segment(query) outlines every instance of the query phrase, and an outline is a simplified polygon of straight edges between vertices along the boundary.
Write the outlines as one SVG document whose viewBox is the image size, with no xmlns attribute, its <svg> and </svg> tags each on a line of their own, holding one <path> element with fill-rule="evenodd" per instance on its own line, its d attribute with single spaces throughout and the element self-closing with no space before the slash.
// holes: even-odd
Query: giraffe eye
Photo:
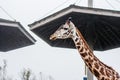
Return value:
<svg viewBox="0 0 120 80">
<path fill-rule="evenodd" d="M 63 28 L 64 30 L 68 30 L 68 28 Z"/>
</svg>

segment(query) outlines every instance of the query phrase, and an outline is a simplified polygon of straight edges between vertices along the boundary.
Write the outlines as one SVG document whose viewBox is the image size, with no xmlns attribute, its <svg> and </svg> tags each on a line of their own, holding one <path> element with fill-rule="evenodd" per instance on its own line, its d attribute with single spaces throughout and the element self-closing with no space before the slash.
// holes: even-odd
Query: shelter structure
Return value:
<svg viewBox="0 0 120 80">
<path fill-rule="evenodd" d="M 31 30 L 37 35 L 50 45 L 54 47 L 68 48 L 73 49 L 76 47 L 71 39 L 59 40 L 53 41 L 49 40 L 50 35 L 56 31 L 60 25 L 64 24 L 64 22 L 69 18 L 67 17 L 72 17 L 72 21 L 75 25 L 80 31 L 87 42 L 91 48 L 92 49 L 98 51 L 103 51 L 120 47 L 120 15 L 120 11 L 107 10 L 103 9 L 93 8 L 87 7 L 83 7 L 74 5 L 70 5 L 70 6 L 53 14 L 42 19 L 31 24 L 29 24 L 30 30 Z M 90 80 L 92 80 L 91 78 Z"/>
<path fill-rule="evenodd" d="M 23 47 L 27 46 L 32 45 L 34 44 L 36 40 L 27 32 L 19 22 L 7 20 L 5 19 L 1 19 L 0 17 L 0 51 L 4 52 L 12 50 Z"/>
<path fill-rule="evenodd" d="M 29 24 L 30 30 L 31 30 L 36 34 L 50 45 L 55 47 L 70 48 L 75 48 L 74 44 L 71 39 L 63 40 L 59 40 L 53 41 L 49 40 L 49 36 L 62 24 L 69 18 L 67 17 L 72 17 L 72 21 L 81 32 L 88 43 L 93 49 L 93 50 L 102 51 L 111 49 L 120 47 L 120 26 L 119 28 L 120 22 L 119 24 L 120 18 L 120 11 L 116 11 L 100 9 L 84 7 L 82 7 L 74 5 L 70 5 L 70 6 L 56 13 L 42 19 L 31 24 Z"/>
</svg>

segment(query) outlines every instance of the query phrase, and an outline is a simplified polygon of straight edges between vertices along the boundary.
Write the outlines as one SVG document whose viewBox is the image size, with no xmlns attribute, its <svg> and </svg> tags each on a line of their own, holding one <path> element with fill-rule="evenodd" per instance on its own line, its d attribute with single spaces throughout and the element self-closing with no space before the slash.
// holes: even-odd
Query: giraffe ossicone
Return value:
<svg viewBox="0 0 120 80">
<path fill-rule="evenodd" d="M 79 53 L 81 56 L 84 62 L 91 72 L 95 75 L 98 80 L 120 80 L 120 77 L 118 73 L 112 68 L 108 66 L 99 60 L 93 53 L 93 51 L 92 51 L 87 43 L 81 33 L 75 26 L 71 20 L 72 19 L 68 19 L 65 23 L 66 24 L 64 24 L 58 28 L 55 32 L 56 33 L 54 33 L 50 36 L 50 40 L 63 39 L 71 38 L 74 42 L 77 49 L 78 49 Z"/>
</svg>

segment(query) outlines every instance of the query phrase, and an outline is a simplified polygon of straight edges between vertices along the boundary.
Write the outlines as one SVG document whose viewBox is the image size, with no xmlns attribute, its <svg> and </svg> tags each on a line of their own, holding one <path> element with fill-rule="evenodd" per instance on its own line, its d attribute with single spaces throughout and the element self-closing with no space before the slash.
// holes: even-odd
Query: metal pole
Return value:
<svg viewBox="0 0 120 80">
<path fill-rule="evenodd" d="M 88 80 L 93 80 L 93 75 L 89 69 L 87 67 L 87 76 Z"/>
<path fill-rule="evenodd" d="M 40 80 L 43 80 L 42 73 L 41 71 L 40 74 Z"/>
<path fill-rule="evenodd" d="M 94 80 L 93 75 L 89 69 L 87 67 L 87 80 Z M 89 44 L 89 45 L 91 49 L 92 50 L 93 50 L 93 46 Z"/>
<path fill-rule="evenodd" d="M 93 9 L 93 0 L 88 0 L 88 7 L 92 7 Z"/>
</svg>

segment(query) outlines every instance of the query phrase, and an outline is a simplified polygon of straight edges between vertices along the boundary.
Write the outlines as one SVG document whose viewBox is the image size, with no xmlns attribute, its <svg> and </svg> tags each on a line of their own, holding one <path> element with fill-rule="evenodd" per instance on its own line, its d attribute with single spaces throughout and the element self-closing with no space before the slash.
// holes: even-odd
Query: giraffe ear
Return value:
<svg viewBox="0 0 120 80">
<path fill-rule="evenodd" d="M 70 24 L 70 22 L 72 19 L 72 17 L 69 17 L 66 22 L 68 23 L 66 24 Z"/>
<path fill-rule="evenodd" d="M 72 19 L 72 17 L 69 17 L 68 20 L 71 21 Z"/>
</svg>

